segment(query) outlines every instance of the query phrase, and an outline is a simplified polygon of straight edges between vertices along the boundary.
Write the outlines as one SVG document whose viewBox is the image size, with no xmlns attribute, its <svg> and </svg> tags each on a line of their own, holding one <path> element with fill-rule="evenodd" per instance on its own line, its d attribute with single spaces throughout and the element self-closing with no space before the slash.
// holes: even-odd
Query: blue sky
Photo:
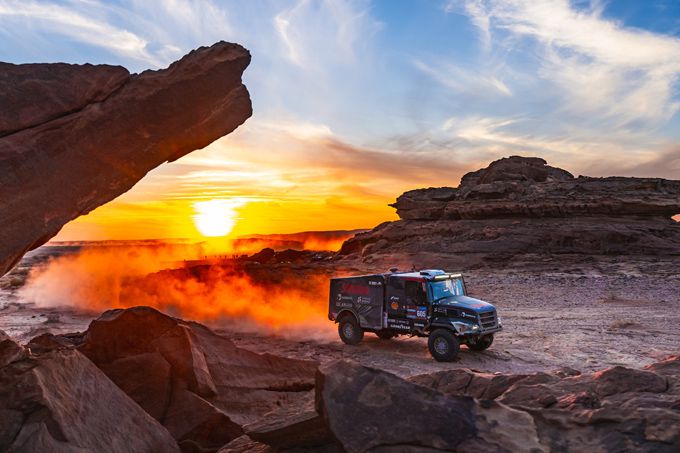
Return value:
<svg viewBox="0 0 680 453">
<path fill-rule="evenodd" d="M 223 40 L 239 42 L 250 50 L 254 59 L 244 78 L 253 100 L 255 114 L 241 129 L 206 149 L 155 171 L 119 203 L 133 203 L 190 198 L 199 180 L 212 184 L 209 196 L 247 198 L 254 202 L 300 202 L 311 198 L 347 206 L 347 212 L 362 212 L 356 198 L 384 204 L 408 188 L 456 183 L 463 173 L 486 165 L 490 160 L 514 154 L 539 156 L 576 174 L 680 177 L 680 1 L 674 0 L 525 0 L 347 0 L 244 1 L 132 0 L 103 2 L 92 0 L 39 1 L 0 0 L 0 61 L 19 62 L 119 63 L 134 72 L 162 68 L 195 47 Z M 167 193 L 168 182 L 175 182 L 172 193 Z"/>
</svg>

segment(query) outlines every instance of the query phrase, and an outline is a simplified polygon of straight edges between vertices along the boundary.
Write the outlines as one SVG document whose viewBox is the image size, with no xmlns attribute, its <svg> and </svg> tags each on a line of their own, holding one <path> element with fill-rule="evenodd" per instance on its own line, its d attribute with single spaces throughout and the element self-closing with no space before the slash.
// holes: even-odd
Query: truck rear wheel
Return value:
<svg viewBox="0 0 680 453">
<path fill-rule="evenodd" d="M 355 345 L 359 343 L 363 338 L 364 333 L 362 328 L 359 325 L 355 317 L 354 316 L 348 315 L 342 318 L 339 323 L 338 328 L 339 335 L 342 341 L 346 344 L 351 345 Z"/>
<path fill-rule="evenodd" d="M 436 329 L 429 335 L 428 342 L 428 347 L 431 354 L 435 360 L 442 362 L 449 362 L 454 360 L 458 355 L 460 344 L 458 340 L 452 332 L 446 329 Z"/>
<path fill-rule="evenodd" d="M 487 349 L 492 345 L 493 341 L 493 334 L 489 334 L 481 337 L 477 339 L 475 343 L 468 343 L 468 348 L 474 351 L 483 351 Z"/>
<path fill-rule="evenodd" d="M 379 338 L 383 340 L 387 340 L 392 338 L 396 336 L 395 332 L 391 330 L 383 329 L 385 330 L 380 330 L 375 332 L 375 333 Z"/>
</svg>

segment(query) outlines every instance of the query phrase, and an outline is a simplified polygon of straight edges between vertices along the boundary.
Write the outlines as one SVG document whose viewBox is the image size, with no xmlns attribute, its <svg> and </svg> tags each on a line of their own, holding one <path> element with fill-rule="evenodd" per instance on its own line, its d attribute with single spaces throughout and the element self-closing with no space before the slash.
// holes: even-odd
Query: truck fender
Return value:
<svg viewBox="0 0 680 453">
<path fill-rule="evenodd" d="M 339 312 L 335 319 L 335 322 L 338 323 L 343 317 L 348 316 L 353 316 L 355 319 L 357 323 L 359 323 L 359 319 L 357 315 L 352 310 L 348 309 L 343 309 L 343 310 Z"/>
<path fill-rule="evenodd" d="M 428 329 L 430 332 L 436 329 L 437 329 L 441 328 L 446 329 L 454 333 L 455 334 L 457 334 L 456 330 L 453 327 L 450 323 L 444 323 L 437 322 L 429 324 Z"/>
</svg>

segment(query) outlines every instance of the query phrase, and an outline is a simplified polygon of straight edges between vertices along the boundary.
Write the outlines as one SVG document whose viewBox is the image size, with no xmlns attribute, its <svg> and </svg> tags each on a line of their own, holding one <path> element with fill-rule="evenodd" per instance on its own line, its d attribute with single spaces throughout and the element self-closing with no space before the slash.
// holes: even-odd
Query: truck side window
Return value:
<svg viewBox="0 0 680 453">
<path fill-rule="evenodd" d="M 405 284 L 405 289 L 407 301 L 408 303 L 416 305 L 423 305 L 427 304 L 427 297 L 421 282 L 407 281 Z"/>
</svg>

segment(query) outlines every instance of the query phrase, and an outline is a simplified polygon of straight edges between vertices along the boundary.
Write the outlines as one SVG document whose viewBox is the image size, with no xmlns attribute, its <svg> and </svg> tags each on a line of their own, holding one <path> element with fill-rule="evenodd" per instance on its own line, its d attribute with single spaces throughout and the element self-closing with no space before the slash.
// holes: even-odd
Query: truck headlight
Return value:
<svg viewBox="0 0 680 453">
<path fill-rule="evenodd" d="M 463 322 L 459 322 L 453 321 L 455 322 L 452 322 L 453 327 L 456 329 L 457 333 L 461 334 L 473 332 L 479 330 L 479 326 L 475 324 L 467 323 Z"/>
<path fill-rule="evenodd" d="M 502 324 L 502 320 L 500 316 L 497 316 L 497 322 L 500 327 Z"/>
</svg>

